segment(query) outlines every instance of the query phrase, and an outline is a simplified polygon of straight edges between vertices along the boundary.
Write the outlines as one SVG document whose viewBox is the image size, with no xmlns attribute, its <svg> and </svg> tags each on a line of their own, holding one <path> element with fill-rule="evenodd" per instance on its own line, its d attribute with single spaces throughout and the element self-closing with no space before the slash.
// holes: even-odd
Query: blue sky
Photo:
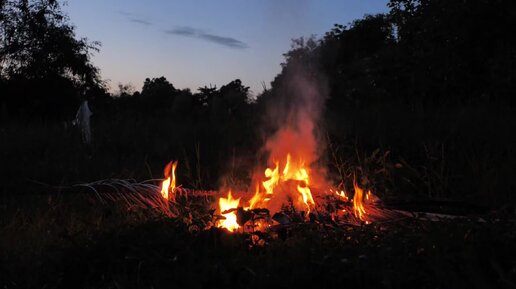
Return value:
<svg viewBox="0 0 516 289">
<path fill-rule="evenodd" d="M 177 88 L 191 88 L 194 92 L 198 87 L 210 84 L 220 86 L 239 77 L 256 94 L 262 90 L 262 81 L 268 85 L 280 70 L 280 64 L 283 60 L 282 54 L 289 50 L 292 38 L 314 35 L 322 36 L 337 23 L 346 24 L 365 15 L 387 12 L 387 0 L 218 0 L 68 0 L 64 8 L 76 28 L 77 35 L 102 43 L 100 52 L 94 56 L 93 61 L 101 70 L 102 77 L 109 81 L 110 87 L 116 88 L 119 83 L 130 84 L 139 91 L 145 78 L 165 76 Z"/>
</svg>

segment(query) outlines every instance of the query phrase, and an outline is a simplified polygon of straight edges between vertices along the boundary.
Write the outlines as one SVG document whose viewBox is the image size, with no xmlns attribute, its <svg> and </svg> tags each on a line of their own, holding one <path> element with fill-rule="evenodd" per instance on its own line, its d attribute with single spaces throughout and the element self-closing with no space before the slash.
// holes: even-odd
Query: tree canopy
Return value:
<svg viewBox="0 0 516 289">
<path fill-rule="evenodd" d="M 328 108 L 337 110 L 384 105 L 388 103 L 412 107 L 431 106 L 459 106 L 472 103 L 514 104 L 516 68 L 516 42 L 511 35 L 516 35 L 516 1 L 507 1 L 391 0 L 388 4 L 391 10 L 387 14 L 368 15 L 345 26 L 338 24 L 321 38 L 295 39 L 291 50 L 286 53 L 282 71 L 272 83 L 272 91 L 267 94 L 280 96 L 281 87 L 290 71 L 301 65 L 326 79 L 329 83 L 330 93 Z"/>
<path fill-rule="evenodd" d="M 9 106 L 11 111 L 24 111 L 28 114 L 33 114 L 40 110 L 52 114 L 58 112 L 51 108 L 59 104 L 65 107 L 74 105 L 78 99 L 77 95 L 79 91 L 94 90 L 103 86 L 98 68 L 91 63 L 92 52 L 98 51 L 99 43 L 76 37 L 74 28 L 69 22 L 58 1 L 54 0 L 7 0 L 1 2 L 0 11 L 0 77 L 5 84 L 3 95 L 9 95 L 18 99 L 2 99 L 3 104 Z M 60 91 L 56 91 L 56 87 L 61 87 Z"/>
<path fill-rule="evenodd" d="M 59 2 L 55 0 L 9 0 L 3 1 L 0 12 L 0 46 L 1 76 L 8 78 L 19 76 L 31 79 L 53 76 L 61 76 L 74 81 L 79 85 L 95 86 L 100 84 L 99 71 L 91 62 L 91 52 L 98 51 L 99 42 L 90 42 L 85 38 L 77 39 L 73 26 L 69 24 L 68 19 L 61 9 Z"/>
<path fill-rule="evenodd" d="M 337 24 L 323 36 L 294 39 L 290 50 L 285 53 L 281 71 L 271 83 L 271 88 L 256 97 L 256 104 L 249 100 L 250 89 L 237 79 L 221 87 L 200 87 L 196 93 L 178 90 L 164 77 L 146 78 L 141 93 L 123 92 L 125 96 L 137 96 L 140 100 L 125 100 L 139 107 L 143 102 L 149 111 L 159 108 L 169 109 L 179 102 L 183 108 L 190 107 L 198 113 L 235 115 L 235 111 L 255 105 L 262 114 L 266 103 L 289 103 L 296 97 L 289 88 L 289 75 L 301 70 L 328 84 L 327 110 L 336 114 L 343 110 L 391 105 L 405 106 L 411 109 L 433 106 L 458 106 L 475 103 L 506 104 L 514 105 L 514 93 L 516 89 L 516 41 L 512 35 L 516 35 L 516 2 L 499 0 L 458 1 L 436 0 L 389 0 L 390 12 L 383 14 L 367 15 L 346 25 Z M 30 104 L 29 113 L 39 108 L 51 112 L 59 104 L 62 109 L 70 109 L 78 99 L 77 92 L 87 90 L 101 93 L 103 85 L 98 70 L 91 62 L 92 53 L 98 50 L 100 44 L 76 37 L 75 31 L 57 0 L 6 0 L 0 2 L 0 90 L 2 94 L 2 106 L 9 111 L 15 111 Z"/>
</svg>

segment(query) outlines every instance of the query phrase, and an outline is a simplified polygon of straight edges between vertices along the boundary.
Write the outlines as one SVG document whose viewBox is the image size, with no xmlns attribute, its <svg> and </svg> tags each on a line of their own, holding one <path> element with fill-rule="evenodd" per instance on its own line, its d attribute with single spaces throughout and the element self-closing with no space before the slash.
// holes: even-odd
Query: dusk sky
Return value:
<svg viewBox="0 0 516 289">
<path fill-rule="evenodd" d="M 268 86 L 274 77 L 280 71 L 283 54 L 290 49 L 291 39 L 311 35 L 322 36 L 336 24 L 346 24 L 365 15 L 387 12 L 387 0 L 266 0 L 257 1 L 225 0 L 210 1 L 192 0 L 176 1 L 166 0 L 68 0 L 68 4 L 64 7 L 76 27 L 78 36 L 101 42 L 100 52 L 95 54 L 93 61 L 100 68 L 103 79 L 108 80 L 110 88 L 116 88 L 119 83 L 125 84 L 129 83 L 137 90 L 141 90 L 145 78 L 165 76 L 177 88 L 191 88 L 194 92 L 198 87 L 210 84 L 220 86 L 238 78 L 256 94 L 261 92 L 263 81 Z"/>
</svg>

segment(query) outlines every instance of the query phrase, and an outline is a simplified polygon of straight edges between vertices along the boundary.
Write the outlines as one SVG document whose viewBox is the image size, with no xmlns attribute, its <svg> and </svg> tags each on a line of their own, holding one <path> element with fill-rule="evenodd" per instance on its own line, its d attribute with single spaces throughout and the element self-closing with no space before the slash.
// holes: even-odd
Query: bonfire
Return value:
<svg viewBox="0 0 516 289">
<path fill-rule="evenodd" d="M 332 180 L 328 175 L 328 169 L 319 162 L 324 143 L 317 134 L 317 125 L 322 109 L 323 98 L 316 82 L 306 74 L 299 74 L 292 78 L 293 85 L 298 91 L 298 100 L 289 104 L 282 113 L 270 119 L 275 120 L 276 132 L 266 138 L 263 150 L 268 158 L 266 164 L 259 164 L 248 174 L 253 176 L 245 191 L 234 188 L 220 188 L 215 191 L 197 191 L 177 186 L 176 170 L 180 169 L 177 161 L 168 163 L 165 167 L 164 176 L 160 186 L 153 186 L 148 184 L 122 183 L 124 188 L 132 193 L 124 197 L 125 201 L 130 200 L 141 206 L 149 207 L 169 218 L 180 218 L 191 224 L 191 203 L 197 201 L 212 210 L 211 221 L 203 227 L 207 229 L 215 227 L 232 232 L 267 232 L 281 226 L 312 222 L 335 225 L 341 224 L 366 225 L 385 218 L 392 217 L 392 212 L 380 208 L 380 199 L 372 193 L 374 189 L 354 178 L 347 180 Z M 86 185 L 94 189 L 103 183 Z M 351 191 L 346 189 L 345 183 L 353 185 Z M 179 217 L 187 210 L 187 218 Z"/>
</svg>

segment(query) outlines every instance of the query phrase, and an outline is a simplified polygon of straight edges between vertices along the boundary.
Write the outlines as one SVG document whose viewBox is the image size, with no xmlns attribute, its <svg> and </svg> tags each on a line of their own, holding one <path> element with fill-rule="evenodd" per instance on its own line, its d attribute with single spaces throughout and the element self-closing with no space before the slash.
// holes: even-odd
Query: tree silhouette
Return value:
<svg viewBox="0 0 516 289">
<path fill-rule="evenodd" d="M 512 35 L 516 35 L 516 3 L 512 1 L 491 1 L 487 0 L 471 1 L 421 0 L 392 0 L 388 3 L 391 9 L 390 16 L 398 34 L 398 47 L 404 69 L 402 75 L 406 80 L 407 94 L 415 95 L 433 103 L 462 104 L 478 101 L 499 102 L 509 102 L 515 90 L 514 80 L 516 75 L 516 44 Z"/>
<path fill-rule="evenodd" d="M 102 88 L 103 84 L 100 78 L 98 68 L 91 63 L 91 53 L 98 50 L 99 43 L 95 42 L 90 43 L 86 38 L 77 39 L 75 35 L 74 27 L 68 23 L 68 19 L 61 9 L 59 2 L 54 0 L 7 0 L 0 3 L 0 77 L 6 82 L 2 92 L 2 106 L 13 115 L 38 116 L 57 118 L 69 117 L 73 112 L 80 99 L 86 90 L 98 91 L 94 88 Z"/>
<path fill-rule="evenodd" d="M 228 114 L 233 115 L 238 111 L 242 109 L 250 102 L 249 95 L 249 91 L 250 87 L 244 86 L 240 79 L 236 79 L 225 85 L 220 88 L 220 94 L 228 110 Z"/>
<path fill-rule="evenodd" d="M 197 95 L 196 96 L 198 100 L 199 103 L 203 106 L 208 107 L 212 105 L 213 100 L 218 93 L 217 88 L 216 86 L 211 86 L 210 84 L 210 87 L 205 86 L 203 87 L 199 87 L 198 90 L 199 91 Z"/>
<path fill-rule="evenodd" d="M 161 100 L 169 98 L 173 98 L 176 93 L 177 92 L 175 88 L 166 78 L 162 76 L 163 77 L 149 79 L 148 77 L 144 82 L 144 84 L 141 92 L 141 96 L 145 98 L 157 100 Z"/>
<path fill-rule="evenodd" d="M 0 12 L 0 50 L 1 74 L 3 78 L 20 77 L 31 79 L 60 76 L 72 80 L 79 85 L 93 86 L 101 84 L 97 68 L 90 63 L 91 51 L 98 51 L 99 42 L 88 42 L 86 38 L 77 39 L 73 27 L 69 23 L 58 2 L 54 0 L 36 0 L 30 1 L 26 0 L 12 1 L 3 1 Z"/>
</svg>

